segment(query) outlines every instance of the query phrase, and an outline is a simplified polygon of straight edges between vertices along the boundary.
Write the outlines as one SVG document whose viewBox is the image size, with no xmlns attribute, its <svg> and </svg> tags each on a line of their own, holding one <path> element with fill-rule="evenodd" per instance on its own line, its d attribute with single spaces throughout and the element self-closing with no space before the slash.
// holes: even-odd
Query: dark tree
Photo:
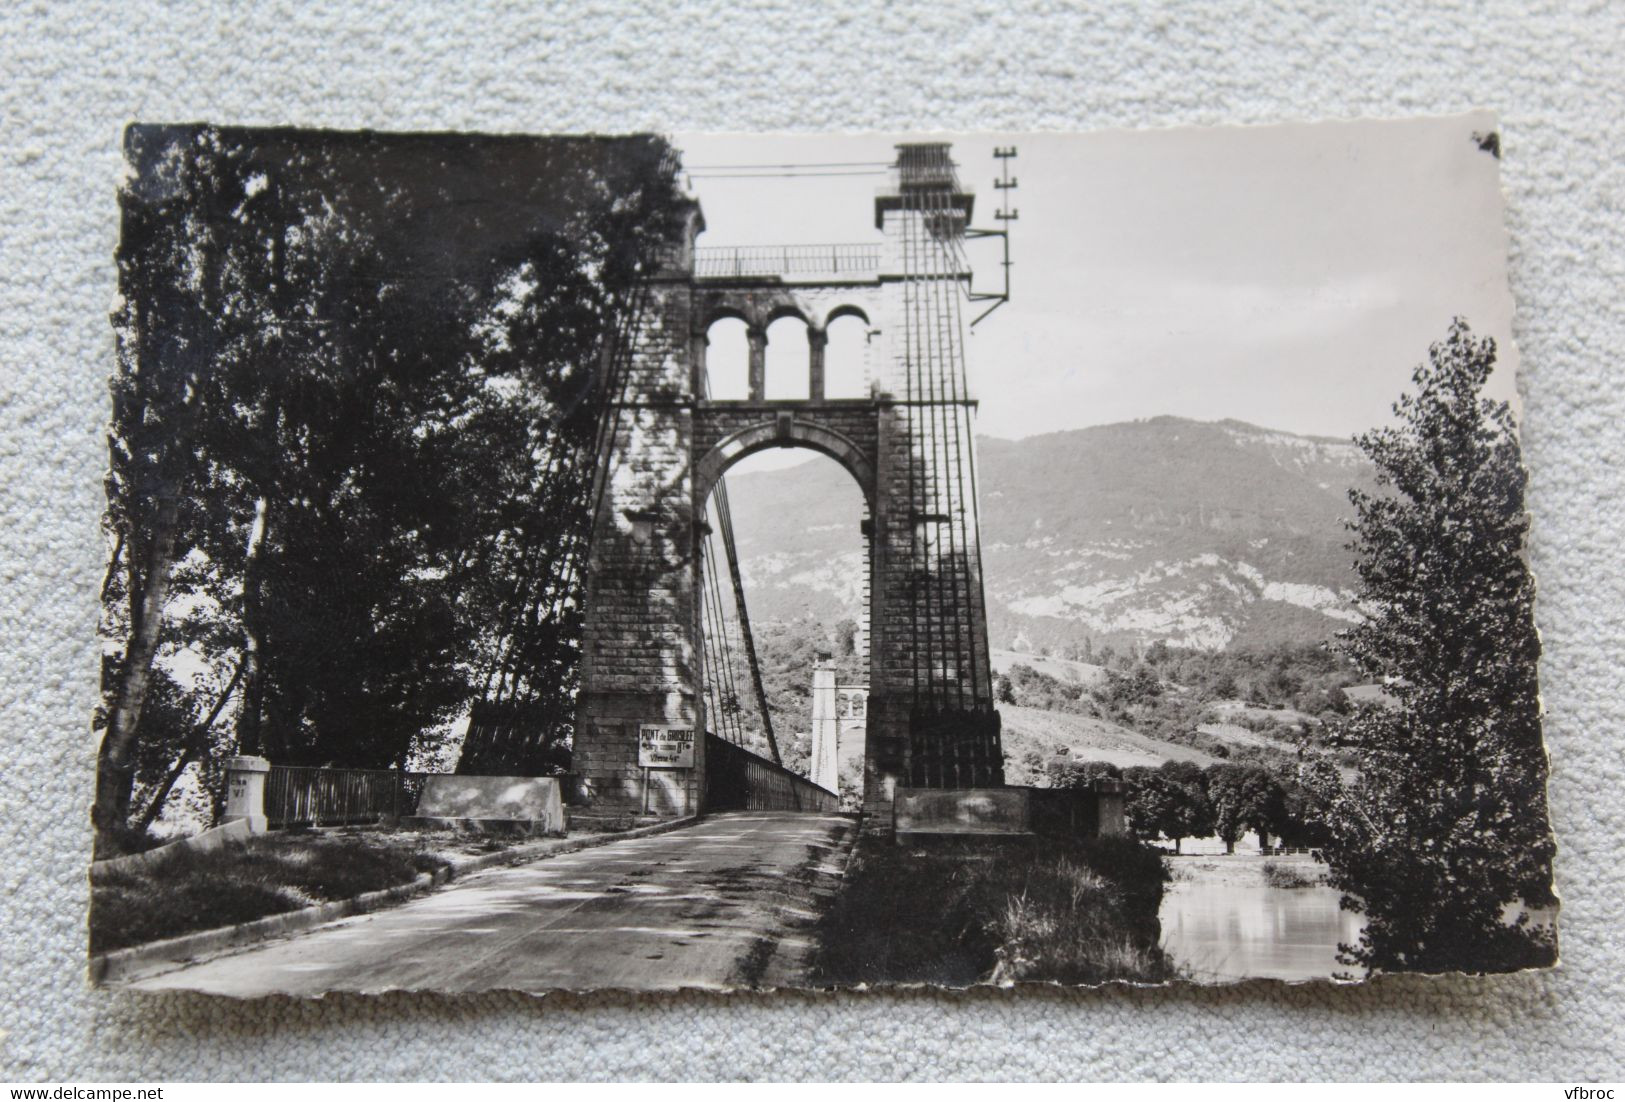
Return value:
<svg viewBox="0 0 1625 1102">
<path fill-rule="evenodd" d="M 1045 763 L 1043 771 L 1049 787 L 1060 789 L 1088 789 L 1096 780 L 1121 780 L 1124 772 L 1117 766 L 1109 762 L 1088 760 L 1079 761 L 1066 756 L 1055 756 Z"/>
<path fill-rule="evenodd" d="M 994 679 L 993 685 L 995 698 L 998 703 L 1017 704 L 1011 679 L 1003 674 L 999 674 Z"/>
<path fill-rule="evenodd" d="M 1501 971 L 1552 962 L 1556 944 L 1549 930 L 1505 915 L 1554 903 L 1536 668 L 1540 648 L 1532 615 L 1534 583 L 1524 558 L 1526 478 L 1508 406 L 1480 397 L 1496 358 L 1495 344 L 1457 320 L 1413 375 L 1415 390 L 1396 405 L 1398 424 L 1357 439 L 1379 470 L 1378 493 L 1352 492 L 1354 550 L 1367 620 L 1341 637 L 1342 647 L 1367 678 L 1385 683 L 1396 704 L 1366 707 L 1340 723 L 1339 738 L 1356 760 L 1357 777 L 1347 781 L 1325 762 L 1310 773 L 1330 835 L 1324 850 L 1347 906 L 1364 914 L 1367 926 L 1358 945 L 1345 947 L 1346 960 L 1370 970 Z"/>
<path fill-rule="evenodd" d="M 117 650 L 104 672 L 104 710 L 92 817 L 98 854 L 118 852 L 130 812 L 144 711 L 164 635 L 174 573 L 203 519 L 198 505 L 207 470 L 202 443 L 210 417 L 219 413 L 207 382 L 252 320 L 227 306 L 238 298 L 242 236 L 236 214 L 248 199 L 242 161 L 213 128 L 171 128 L 160 134 L 134 126 L 126 133 L 125 154 L 132 175 L 123 193 L 119 267 L 120 300 L 113 316 L 118 358 L 110 383 L 112 402 L 104 525 L 111 542 L 102 591 L 102 632 L 117 641 Z"/>
<path fill-rule="evenodd" d="M 609 365 L 636 315 L 637 287 L 682 214 L 671 149 L 660 139 L 538 139 L 132 126 L 126 139 L 132 179 L 125 191 L 107 522 L 111 548 L 103 625 L 111 647 L 95 814 L 99 849 L 116 849 L 138 778 L 160 802 L 189 758 L 208 758 L 218 731 L 234 730 L 238 748 L 290 763 L 404 767 L 409 755 L 431 751 L 454 717 L 477 697 L 506 709 L 518 738 L 509 756 L 546 758 L 567 737 L 580 611 L 576 578 Z M 155 669 L 180 649 L 212 671 L 184 702 L 164 687 L 164 724 L 141 719 Z M 147 730 L 167 730 L 162 749 L 140 745 Z"/>
<path fill-rule="evenodd" d="M 1233 853 L 1235 844 L 1248 829 L 1259 834 L 1261 844 L 1267 845 L 1270 834 L 1278 833 L 1283 811 L 1283 795 L 1281 787 L 1266 770 L 1253 766 L 1226 764 L 1209 766 L 1206 772 L 1206 788 L 1212 808 L 1215 834 L 1226 844 L 1226 853 Z"/>
<path fill-rule="evenodd" d="M 1123 776 L 1128 788 L 1125 808 L 1131 829 L 1139 837 L 1149 840 L 1161 836 L 1173 842 L 1177 854 L 1185 837 L 1205 837 L 1214 830 L 1213 811 L 1204 787 L 1201 768 L 1189 762 L 1166 762 L 1158 768 L 1136 767 L 1125 771 Z"/>
</svg>

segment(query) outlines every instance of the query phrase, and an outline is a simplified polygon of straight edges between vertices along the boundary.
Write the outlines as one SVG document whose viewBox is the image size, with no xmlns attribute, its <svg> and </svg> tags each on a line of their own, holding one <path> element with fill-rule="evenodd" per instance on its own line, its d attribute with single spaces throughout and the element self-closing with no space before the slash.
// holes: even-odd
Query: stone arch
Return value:
<svg viewBox="0 0 1625 1102">
<path fill-rule="evenodd" d="M 742 321 L 749 327 L 755 324 L 754 320 L 744 308 L 725 302 L 712 305 L 702 318 L 702 324 L 699 329 L 699 333 L 706 333 L 719 321 L 732 319 Z"/>
<path fill-rule="evenodd" d="M 816 422 L 795 419 L 785 415 L 773 420 L 763 421 L 738 430 L 721 440 L 695 465 L 693 484 L 694 499 L 702 510 L 713 489 L 726 470 L 747 456 L 771 447 L 802 447 L 819 452 L 833 459 L 852 475 L 864 496 L 866 505 L 872 516 L 875 505 L 876 481 L 873 463 L 860 446 L 842 433 Z"/>
<path fill-rule="evenodd" d="M 829 310 L 822 320 L 821 328 L 826 328 L 831 324 L 844 317 L 855 317 L 859 319 L 868 327 L 872 328 L 873 324 L 867 312 L 860 306 L 850 303 L 844 303 Z"/>
<path fill-rule="evenodd" d="M 793 301 L 781 301 L 773 304 L 763 317 L 762 324 L 764 328 L 787 318 L 797 319 L 810 328 L 815 328 L 813 320 L 799 304 Z"/>
</svg>

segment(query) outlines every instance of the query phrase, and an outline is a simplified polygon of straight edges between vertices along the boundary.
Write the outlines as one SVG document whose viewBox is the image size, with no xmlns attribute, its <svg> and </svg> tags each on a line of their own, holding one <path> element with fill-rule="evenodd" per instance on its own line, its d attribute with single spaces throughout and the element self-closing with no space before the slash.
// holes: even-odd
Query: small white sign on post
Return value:
<svg viewBox="0 0 1625 1102">
<path fill-rule="evenodd" d="M 641 725 L 639 732 L 639 751 L 638 764 L 645 768 L 672 769 L 694 768 L 695 731 L 690 727 L 673 727 L 657 725 Z"/>
</svg>

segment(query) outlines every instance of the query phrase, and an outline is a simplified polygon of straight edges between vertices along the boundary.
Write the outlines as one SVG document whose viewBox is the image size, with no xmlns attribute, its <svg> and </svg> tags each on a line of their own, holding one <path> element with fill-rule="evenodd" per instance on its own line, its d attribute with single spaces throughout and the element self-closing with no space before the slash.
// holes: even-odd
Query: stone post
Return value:
<svg viewBox="0 0 1625 1102">
<path fill-rule="evenodd" d="M 828 342 L 828 334 L 826 330 L 808 328 L 807 335 L 809 354 L 809 401 L 823 401 L 826 396 L 826 350 Z"/>
<path fill-rule="evenodd" d="M 1094 833 L 1096 837 L 1120 836 L 1128 833 L 1125 810 L 1126 786 L 1123 781 L 1110 778 L 1098 778 L 1093 784 L 1097 813 Z"/>
<path fill-rule="evenodd" d="M 265 833 L 268 829 L 268 821 L 264 809 L 264 798 L 267 776 L 271 767 L 268 760 L 255 756 L 236 756 L 226 760 L 227 798 L 222 822 L 246 819 L 251 833 Z"/>
<path fill-rule="evenodd" d="M 750 401 L 759 402 L 765 400 L 765 362 L 767 338 L 766 330 L 752 325 L 747 331 L 749 350 L 748 387 Z"/>
<path fill-rule="evenodd" d="M 709 397 L 706 383 L 707 361 L 707 353 L 709 345 L 709 335 L 703 331 L 693 333 L 690 343 L 690 390 L 698 398 Z"/>
</svg>

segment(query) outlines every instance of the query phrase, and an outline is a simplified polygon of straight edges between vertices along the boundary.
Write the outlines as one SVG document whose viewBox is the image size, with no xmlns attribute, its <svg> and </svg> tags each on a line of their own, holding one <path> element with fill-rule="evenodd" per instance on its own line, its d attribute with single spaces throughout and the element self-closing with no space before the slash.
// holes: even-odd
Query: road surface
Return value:
<svg viewBox="0 0 1625 1102">
<path fill-rule="evenodd" d="M 736 812 L 709 817 L 694 826 L 480 874 L 392 909 L 340 921 L 291 937 L 128 983 L 140 990 L 187 989 L 243 997 L 275 993 L 312 996 L 328 991 L 374 992 L 401 989 L 449 991 L 593 989 L 661 990 L 796 985 L 804 976 L 811 948 L 811 925 L 838 878 L 854 832 L 853 820 L 834 815 L 774 812 Z"/>
</svg>

